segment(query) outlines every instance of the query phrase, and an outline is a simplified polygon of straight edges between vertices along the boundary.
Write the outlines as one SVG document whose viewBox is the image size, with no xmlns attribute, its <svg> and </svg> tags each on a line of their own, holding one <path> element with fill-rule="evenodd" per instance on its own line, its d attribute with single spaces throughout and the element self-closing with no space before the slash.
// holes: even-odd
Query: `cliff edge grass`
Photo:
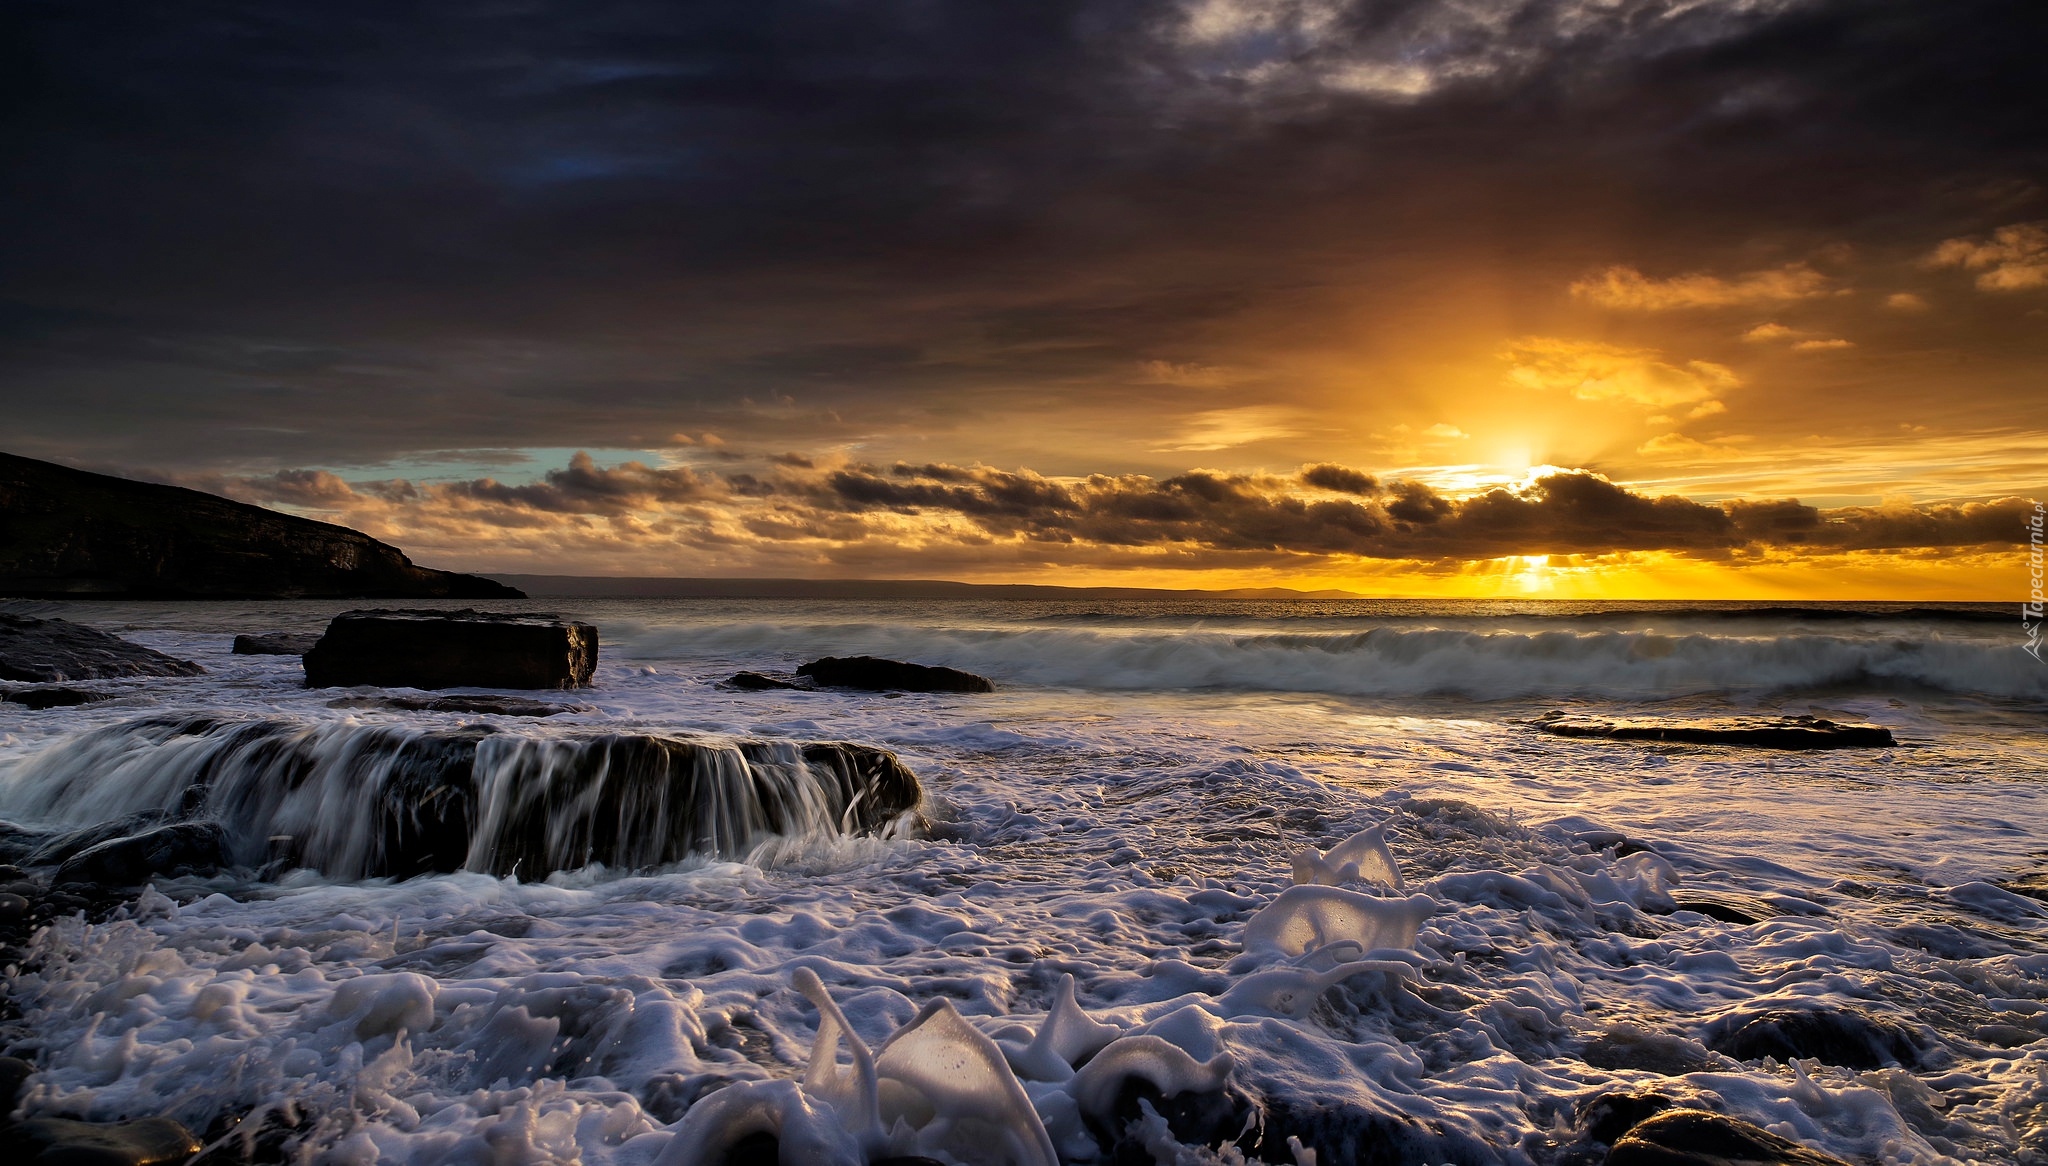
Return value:
<svg viewBox="0 0 2048 1166">
<path fill-rule="evenodd" d="M 0 596 L 28 598 L 237 599 L 272 598 L 519 599 L 522 591 L 481 577 L 418 567 L 396 548 L 349 528 L 294 516 L 184 488 L 138 482 L 0 452 Z"/>
</svg>

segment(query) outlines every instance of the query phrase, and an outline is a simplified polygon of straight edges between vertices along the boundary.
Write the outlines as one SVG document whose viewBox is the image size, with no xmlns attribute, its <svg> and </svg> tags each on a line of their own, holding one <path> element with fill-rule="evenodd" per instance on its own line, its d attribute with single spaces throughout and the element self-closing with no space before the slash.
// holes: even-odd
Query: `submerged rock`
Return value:
<svg viewBox="0 0 2048 1166">
<path fill-rule="evenodd" d="M 201 821 L 170 824 L 137 834 L 104 842 L 77 853 L 63 862 L 52 881 L 57 884 L 84 884 L 108 889 L 138 887 L 154 876 L 211 875 L 233 864 L 227 833 L 217 822 Z"/>
<path fill-rule="evenodd" d="M 593 626 L 542 613 L 497 614 L 473 611 L 359 610 L 337 615 L 316 645 L 304 657 L 307 687 L 379 686 L 430 689 L 458 687 L 533 689 L 577 687 L 590 684 L 598 656 L 598 632 Z"/>
<path fill-rule="evenodd" d="M 1857 1070 L 1872 1070 L 1891 1064 L 1915 1067 L 1921 1058 L 1918 1042 L 1903 1028 L 1848 1009 L 1773 1009 L 1755 1015 L 1726 1017 L 1708 1029 L 1707 1046 L 1738 1060 L 1749 1061 L 1771 1056 L 1786 1062 L 1795 1058 L 1815 1059 L 1824 1063 Z"/>
<path fill-rule="evenodd" d="M 724 683 L 731 687 L 748 691 L 787 690 L 808 690 L 811 686 L 794 680 L 753 671 L 741 671 L 728 678 Z"/>
<path fill-rule="evenodd" d="M 31 1118 L 0 1131 L 0 1149 L 7 1150 L 7 1162 L 30 1166 L 172 1166 L 186 1162 L 203 1148 L 186 1127 L 169 1118 L 156 1117 L 118 1123 L 100 1124 L 56 1118 Z"/>
<path fill-rule="evenodd" d="M 1701 1043 L 1671 1034 L 1656 1032 L 1630 1025 L 1618 1025 L 1586 1042 L 1581 1058 L 1594 1067 L 1612 1070 L 1638 1070 L 1674 1077 L 1707 1070 L 1715 1066 L 1717 1060 Z"/>
<path fill-rule="evenodd" d="M 46 866 L 57 865 L 86 850 L 106 842 L 134 835 L 164 824 L 167 816 L 162 810 L 142 810 L 52 836 L 37 836 L 31 849 L 21 859 L 29 866 Z"/>
<path fill-rule="evenodd" d="M 22 1059 L 10 1056 L 0 1056 L 0 1123 L 4 1123 L 19 1103 L 22 1088 L 35 1071 L 33 1065 Z"/>
<path fill-rule="evenodd" d="M 807 677 L 820 686 L 853 688 L 879 691 L 984 693 L 996 691 L 993 682 L 982 676 L 949 667 L 924 665 L 865 656 L 843 658 L 827 657 L 802 664 L 797 670 L 797 676 Z"/>
<path fill-rule="evenodd" d="M 2022 875 L 2002 884 L 2005 889 L 2015 894 L 2026 896 L 2041 900 L 2048 901 L 2048 871 L 2038 871 Z"/>
<path fill-rule="evenodd" d="M 187 715 L 152 717 L 93 730 L 25 762 L 14 774 L 14 793 L 22 813 L 62 819 L 101 803 L 110 784 L 150 807 L 176 805 L 181 829 L 224 829 L 225 863 L 255 868 L 278 861 L 315 868 L 335 877 L 404 877 L 465 869 L 531 878 L 597 863 L 639 869 L 696 855 L 739 857 L 768 836 L 876 832 L 916 807 L 923 793 L 915 776 L 886 750 L 844 742 L 745 741 L 636 733 L 523 735 L 476 724 L 442 731 L 395 725 Z M 155 808 L 55 839 L 38 839 L 34 865 L 62 863 L 81 880 L 133 877 L 88 866 L 121 852 L 93 852 L 163 824 Z M 198 870 L 198 849 L 185 862 Z"/>
<path fill-rule="evenodd" d="M 1606 1160 L 1607 1166 L 1849 1166 L 1842 1160 L 1808 1148 L 1743 1121 L 1697 1109 L 1668 1109 L 1636 1125 L 1615 1142 Z"/>
<path fill-rule="evenodd" d="M 57 685 L 42 685 L 0 692 L 0 699 L 36 710 L 75 706 L 115 699 L 117 694 Z"/>
<path fill-rule="evenodd" d="M 0 613 L 0 679 L 44 683 L 127 676 L 190 676 L 204 673 L 200 666 L 127 641 L 98 630 L 60 619 L 45 619 Z"/>
<path fill-rule="evenodd" d="M 1737 895 L 1709 891 L 1689 890 L 1673 896 L 1673 910 L 1694 912 L 1720 921 L 1742 926 L 1752 925 L 1786 913 L 1761 900 Z"/>
<path fill-rule="evenodd" d="M 1593 1095 L 1579 1102 L 1575 1109 L 1575 1122 L 1582 1136 L 1601 1145 L 1611 1145 L 1646 1120 L 1674 1108 L 1697 1103 L 1696 1094 L 1689 1090 L 1675 1089 L 1660 1085 L 1611 1090 Z"/>
<path fill-rule="evenodd" d="M 1892 747 L 1896 743 L 1889 729 L 1868 723 L 1841 723 L 1811 716 L 1777 717 L 1747 716 L 1690 719 L 1618 718 L 1552 713 L 1536 719 L 1535 726 L 1543 732 L 1570 737 L 1750 746 L 1789 749 L 1823 749 L 1853 747 Z"/>
<path fill-rule="evenodd" d="M 282 655 L 303 656 L 321 639 L 318 633 L 266 633 L 262 634 L 237 634 L 233 640 L 232 653 L 239 655 Z"/>
<path fill-rule="evenodd" d="M 328 702 L 328 707 L 486 714 L 539 718 L 575 712 L 592 712 L 591 706 L 558 704 L 521 697 L 496 695 L 460 695 L 433 697 L 390 695 L 347 697 Z"/>
</svg>

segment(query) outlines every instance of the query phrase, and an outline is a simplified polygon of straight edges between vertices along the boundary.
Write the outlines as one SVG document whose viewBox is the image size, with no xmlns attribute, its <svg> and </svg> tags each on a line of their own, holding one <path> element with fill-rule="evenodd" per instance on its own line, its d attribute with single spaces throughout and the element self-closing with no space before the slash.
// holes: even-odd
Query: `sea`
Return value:
<svg viewBox="0 0 2048 1166">
<path fill-rule="evenodd" d="M 296 657 L 231 655 L 236 632 L 319 632 L 341 602 L 8 603 L 4 610 L 78 620 L 205 666 L 200 677 L 101 682 L 116 700 L 39 712 L 0 702 L 0 820 L 53 831 L 138 811 L 202 816 L 226 765 L 273 767 L 240 778 L 305 792 L 339 830 L 378 796 L 364 743 L 461 730 L 498 742 L 474 763 L 621 733 L 724 744 L 852 741 L 889 750 L 918 778 L 922 804 L 875 830 L 845 832 L 827 816 L 647 868 L 590 864 L 363 878 L 284 861 L 158 883 L 111 916 L 58 919 L 6 975 L 8 1043 L 35 1065 L 25 1112 L 99 1120 L 172 1115 L 227 1150 L 320 1164 L 878 1162 L 894 1154 L 955 1163 L 1599 1163 L 1628 1115 L 1670 1106 L 1712 1109 L 1852 1163 L 2048 1162 L 2048 903 L 2039 898 L 2048 851 L 2048 667 L 2027 653 L 2017 605 L 1904 604 L 606 599 L 536 599 L 477 608 L 556 611 L 599 628 L 602 655 L 592 688 L 539 696 L 573 706 L 550 717 L 392 709 L 355 690 L 307 690 Z M 1558 712 L 1623 717 L 1809 716 L 1888 727 L 1896 746 L 1815 751 L 1554 737 L 1535 721 Z M 994 693 L 734 690 L 724 680 L 824 656 L 870 655 L 971 670 L 995 681 Z M 258 722 L 299 751 L 220 753 L 221 734 Z"/>
</svg>

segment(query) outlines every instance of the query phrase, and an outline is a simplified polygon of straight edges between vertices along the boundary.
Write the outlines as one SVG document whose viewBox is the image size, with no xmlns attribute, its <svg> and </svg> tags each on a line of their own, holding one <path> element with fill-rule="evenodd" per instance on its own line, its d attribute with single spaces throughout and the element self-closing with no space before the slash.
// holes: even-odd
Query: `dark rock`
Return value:
<svg viewBox="0 0 2048 1166">
<path fill-rule="evenodd" d="M 1780 717 L 1747 716 L 1691 719 L 1617 718 L 1552 713 L 1536 719 L 1534 725 L 1543 732 L 1570 737 L 1749 746 L 1789 749 L 1825 749 L 1851 747 L 1890 747 L 1896 744 L 1889 729 L 1874 724 L 1837 722 L 1810 716 Z"/>
<path fill-rule="evenodd" d="M 105 842 L 84 850 L 64 861 L 52 881 L 57 884 L 82 884 L 99 888 L 126 888 L 140 886 L 154 876 L 211 875 L 233 864 L 227 832 L 216 822 L 186 822 L 163 826 L 139 834 Z"/>
<path fill-rule="evenodd" d="M 184 1166 L 285 1166 L 306 1161 L 306 1155 L 294 1152 L 315 1126 L 315 1118 L 303 1108 L 263 1105 L 253 1110 L 222 1110 L 198 1137 L 208 1147 L 205 1152 L 187 1162 Z"/>
<path fill-rule="evenodd" d="M 2048 900 L 2048 871 L 2040 871 L 2023 875 L 2002 884 L 2003 888 L 2013 893 L 2043 900 Z"/>
<path fill-rule="evenodd" d="M 797 670 L 798 676 L 809 678 L 820 686 L 915 692 L 954 692 L 971 693 L 994 692 L 995 685 L 985 677 L 949 667 L 923 665 L 864 656 L 846 658 L 828 657 L 802 664 Z"/>
<path fill-rule="evenodd" d="M 1669 1109 L 1645 1120 L 1615 1142 L 1606 1160 L 1608 1166 L 1849 1166 L 1840 1159 L 1817 1152 L 1741 1120 L 1696 1109 Z"/>
<path fill-rule="evenodd" d="M 0 1124 L 4 1126 L 20 1103 L 20 1094 L 27 1081 L 35 1072 L 33 1065 L 19 1058 L 8 1056 L 0 1056 Z"/>
<path fill-rule="evenodd" d="M 1742 926 L 1752 925 L 1785 913 L 1760 900 L 1712 892 L 1689 891 L 1673 896 L 1675 911 L 1692 911 L 1720 921 Z"/>
<path fill-rule="evenodd" d="M 1715 1065 L 1715 1058 L 1698 1042 L 1670 1034 L 1654 1032 L 1627 1026 L 1621 1026 L 1590 1039 L 1581 1051 L 1586 1064 L 1602 1069 L 1647 1071 L 1674 1077 L 1707 1070 Z"/>
<path fill-rule="evenodd" d="M 595 863 L 638 869 L 698 856 L 739 856 L 771 834 L 878 831 L 917 807 L 923 793 L 915 776 L 886 750 L 850 743 L 749 742 L 644 733 L 519 734 L 482 724 L 442 730 L 392 724 L 326 724 L 317 732 L 305 720 L 184 714 L 149 717 L 96 729 L 71 739 L 54 763 L 69 776 L 58 803 L 93 796 L 109 758 L 146 768 L 157 751 L 174 749 L 184 786 L 163 796 L 183 806 L 179 816 L 223 824 L 234 866 L 275 870 L 305 865 L 337 878 L 402 877 L 466 869 L 534 878 Z M 40 841 L 35 866 L 74 860 L 73 873 L 92 847 L 161 826 L 160 816 L 143 815 Z M 300 803 L 360 806 L 363 820 L 338 829 L 284 811 L 284 790 Z"/>
<path fill-rule="evenodd" d="M 29 916 L 31 906 L 29 900 L 22 895 L 10 892 L 0 892 L 0 924 L 16 922 Z"/>
<path fill-rule="evenodd" d="M 1920 1049 L 1915 1039 L 1904 1029 L 1848 1009 L 1775 1009 L 1756 1014 L 1728 1016 L 1708 1028 L 1707 1047 L 1745 1062 L 1771 1056 L 1783 1061 L 1803 1057 L 1854 1070 L 1871 1070 L 1890 1064 L 1914 1067 L 1920 1062 Z"/>
<path fill-rule="evenodd" d="M 138 834 L 163 824 L 167 816 L 161 812 L 141 812 L 102 822 L 43 839 L 25 858 L 27 865 L 40 867 L 60 864 L 85 850 L 109 841 Z"/>
<path fill-rule="evenodd" d="M 176 1166 L 200 1152 L 201 1146 L 186 1127 L 168 1118 L 157 1117 L 110 1124 L 99 1124 L 56 1118 L 31 1118 L 0 1132 L 0 1147 L 8 1151 L 7 1162 L 32 1166 Z"/>
<path fill-rule="evenodd" d="M 809 685 L 799 683 L 794 680 L 752 671 L 740 671 L 723 682 L 730 687 L 749 691 L 782 690 L 800 690 L 809 688 Z"/>
<path fill-rule="evenodd" d="M 407 739 L 391 759 L 384 797 L 380 799 L 381 860 L 375 868 L 362 873 L 402 879 L 433 873 L 450 873 L 463 869 L 469 853 L 477 803 L 475 757 L 478 743 L 488 734 L 479 727 L 447 733 L 421 734 Z"/>
<path fill-rule="evenodd" d="M 50 836 L 46 833 L 25 828 L 9 822 L 0 821 L 0 863 L 5 863 L 6 869 L 18 872 L 11 877 L 21 877 L 15 864 L 29 861 L 31 855 L 48 841 Z"/>
<path fill-rule="evenodd" d="M 1144 1132 L 1146 1109 L 1164 1121 L 1174 1140 L 1186 1145 L 1214 1146 L 1230 1140 L 1248 1127 L 1246 1119 L 1251 1106 L 1248 1099 L 1227 1089 L 1205 1092 L 1189 1090 L 1166 1097 L 1156 1084 L 1135 1073 L 1123 1081 L 1107 1113 L 1086 1113 L 1083 1120 L 1112 1163 L 1154 1161 L 1146 1149 Z"/>
<path fill-rule="evenodd" d="M 36 710 L 43 710 L 60 707 L 71 707 L 114 699 L 118 694 L 64 686 L 46 685 L 15 689 L 0 693 L 0 699 Z"/>
<path fill-rule="evenodd" d="M 186 489 L 90 473 L 0 453 L 0 594 L 35 597 L 236 598 L 524 598 L 520 592 L 484 578 L 416 567 L 400 550 L 356 531 Z"/>
<path fill-rule="evenodd" d="M 1320 1162 L 1359 1166 L 1414 1166 L 1421 1163 L 1448 1163 L 1467 1164 L 1500 1161 L 1499 1150 L 1470 1135 L 1404 1113 L 1378 1111 L 1347 1100 L 1305 1097 L 1292 1101 L 1269 1095 L 1251 1118 L 1251 1127 L 1235 1139 L 1236 1148 L 1248 1158 L 1275 1164 L 1294 1161 L 1287 1139 L 1296 1137 L 1304 1147 L 1315 1151 Z"/>
<path fill-rule="evenodd" d="M 459 687 L 534 689 L 589 685 L 598 657 L 598 633 L 592 625 L 565 621 L 549 613 L 495 614 L 472 611 L 372 610 L 346 612 L 335 618 L 317 644 L 304 657 L 307 687 L 370 685 L 429 689 Z"/>
<path fill-rule="evenodd" d="M 496 695 L 461 695 L 434 697 L 392 695 L 348 697 L 328 702 L 328 707 L 485 714 L 540 718 L 568 713 L 596 711 L 590 706 L 557 704 L 520 697 Z"/>
<path fill-rule="evenodd" d="M 239 655 L 280 655 L 303 656 L 321 639 L 318 633 L 268 633 L 264 634 L 238 634 L 233 640 L 232 653 Z"/>
<path fill-rule="evenodd" d="M 665 864 L 693 855 L 741 853 L 759 834 L 787 834 L 803 829 L 810 796 L 820 797 L 824 816 L 848 833 L 872 833 L 917 805 L 922 792 L 914 775 L 886 750 L 845 743 L 807 743 L 794 757 L 786 742 L 738 742 L 736 760 L 730 746 L 685 738 L 635 734 L 606 734 L 557 740 L 546 780 L 513 784 L 494 811 L 498 832 L 467 858 L 466 867 L 499 875 L 580 868 L 594 861 L 635 869 Z M 799 785 L 795 779 L 798 765 L 816 785 Z"/>
<path fill-rule="evenodd" d="M 1678 1091 L 1659 1086 L 1614 1089 L 1596 1094 L 1581 1101 L 1575 1110 L 1575 1124 L 1583 1137 L 1604 1145 L 1610 1145 L 1645 1120 L 1673 1108 L 1694 1102 L 1696 1095 L 1688 1091 Z"/>
<path fill-rule="evenodd" d="M 44 619 L 0 613 L 0 679 L 45 683 L 128 676 L 187 676 L 203 674 L 202 667 L 63 619 Z"/>
</svg>

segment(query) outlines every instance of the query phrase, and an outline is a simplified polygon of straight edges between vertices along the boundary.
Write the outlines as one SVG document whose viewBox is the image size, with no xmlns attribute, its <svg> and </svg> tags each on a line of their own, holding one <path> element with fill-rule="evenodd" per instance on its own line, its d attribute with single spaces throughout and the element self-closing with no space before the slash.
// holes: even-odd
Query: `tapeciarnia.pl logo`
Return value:
<svg viewBox="0 0 2048 1166">
<path fill-rule="evenodd" d="M 2038 661 L 2042 661 L 2044 604 L 2048 604 L 2048 597 L 2044 597 L 2044 503 L 2036 502 L 2028 524 L 2030 539 L 2029 571 L 2030 575 L 2030 590 L 2028 601 L 2022 608 L 2022 625 L 2027 637 L 2024 649 Z"/>
</svg>

